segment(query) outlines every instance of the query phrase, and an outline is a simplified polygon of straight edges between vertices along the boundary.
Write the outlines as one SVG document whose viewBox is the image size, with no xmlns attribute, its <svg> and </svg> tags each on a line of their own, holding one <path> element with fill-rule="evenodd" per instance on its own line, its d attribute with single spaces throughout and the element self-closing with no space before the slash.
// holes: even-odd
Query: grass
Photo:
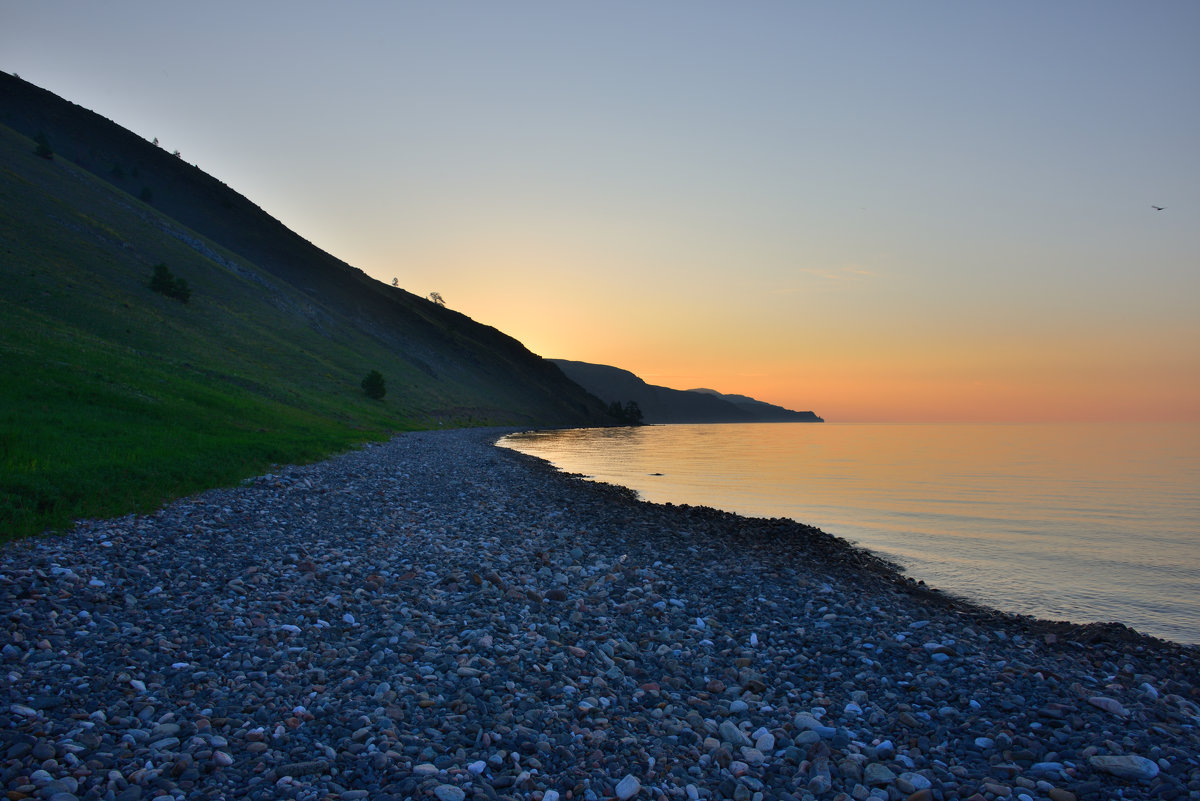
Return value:
<svg viewBox="0 0 1200 801">
<path fill-rule="evenodd" d="M 438 387 L 402 358 L 326 311 L 316 325 L 311 301 L 285 285 L 257 282 L 215 263 L 161 229 L 174 222 L 157 218 L 148 207 L 62 161 L 36 158 L 31 142 L 0 126 L 0 295 L 0 539 L 9 540 L 69 526 L 73 520 L 152 510 L 168 500 L 211 487 L 231 485 L 278 464 L 311 461 L 394 433 L 437 424 L 432 410 L 462 402 L 453 387 Z M 193 287 L 192 300 L 185 305 L 148 289 L 153 263 L 165 262 Z M 379 369 L 388 381 L 389 394 L 382 402 L 366 398 L 359 384 L 369 369 Z"/>
<path fill-rule="evenodd" d="M 303 397 L 283 403 L 249 381 L 244 386 L 221 376 L 149 358 L 67 330 L 51 335 L 27 311 L 1 306 L 6 321 L 17 322 L 0 336 L 5 378 L 0 389 L 0 536 L 11 539 L 69 526 L 73 520 L 153 510 L 168 500 L 216 486 L 227 486 L 281 464 L 311 461 L 416 425 L 391 415 L 381 403 L 373 411 L 347 391 L 342 409 L 312 402 L 306 410 Z"/>
</svg>

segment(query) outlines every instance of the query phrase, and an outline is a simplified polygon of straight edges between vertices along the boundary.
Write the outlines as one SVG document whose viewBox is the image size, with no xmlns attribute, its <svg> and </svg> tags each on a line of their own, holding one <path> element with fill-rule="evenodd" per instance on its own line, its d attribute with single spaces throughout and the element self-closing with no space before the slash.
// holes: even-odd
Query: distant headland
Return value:
<svg viewBox="0 0 1200 801">
<path fill-rule="evenodd" d="M 649 384 L 631 372 L 616 367 L 561 359 L 550 359 L 573 381 L 606 403 L 636 403 L 640 409 L 645 423 L 737 423 L 760 422 L 825 422 L 812 411 L 794 411 L 743 395 L 725 394 L 709 389 L 678 390 Z"/>
</svg>

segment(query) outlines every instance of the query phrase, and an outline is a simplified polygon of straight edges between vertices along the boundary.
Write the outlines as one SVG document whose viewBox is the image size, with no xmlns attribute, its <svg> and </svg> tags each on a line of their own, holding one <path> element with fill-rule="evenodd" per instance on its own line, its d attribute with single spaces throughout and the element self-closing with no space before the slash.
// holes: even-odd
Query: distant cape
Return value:
<svg viewBox="0 0 1200 801">
<path fill-rule="evenodd" d="M 561 359 L 550 359 L 573 381 L 606 403 L 616 402 L 623 404 L 633 401 L 640 407 L 645 423 L 737 423 L 760 422 L 825 422 L 812 411 L 794 411 L 743 395 L 723 394 L 711 389 L 678 390 L 649 384 L 631 372 L 616 367 Z"/>
</svg>

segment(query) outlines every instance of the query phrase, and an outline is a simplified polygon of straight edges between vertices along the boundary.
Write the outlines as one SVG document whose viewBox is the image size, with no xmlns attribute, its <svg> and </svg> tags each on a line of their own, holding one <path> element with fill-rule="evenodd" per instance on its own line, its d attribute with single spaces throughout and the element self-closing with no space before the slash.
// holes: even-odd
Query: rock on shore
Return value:
<svg viewBox="0 0 1200 801">
<path fill-rule="evenodd" d="M 0 711 L 0 786 L 9 799 L 394 799 L 574 801 L 578 799 L 1025 799 L 1200 798 L 1198 650 L 1141 637 L 1121 626 L 1076 626 L 1009 617 L 947 598 L 901 578 L 884 562 L 820 531 L 788 521 L 747 519 L 707 509 L 643 504 L 626 491 L 560 475 L 528 457 L 491 446 L 497 431 L 415 433 L 312 466 L 284 468 L 240 487 L 181 500 L 153 515 L 81 523 L 70 534 L 7 546 L 0 555 L 2 707 Z"/>
</svg>

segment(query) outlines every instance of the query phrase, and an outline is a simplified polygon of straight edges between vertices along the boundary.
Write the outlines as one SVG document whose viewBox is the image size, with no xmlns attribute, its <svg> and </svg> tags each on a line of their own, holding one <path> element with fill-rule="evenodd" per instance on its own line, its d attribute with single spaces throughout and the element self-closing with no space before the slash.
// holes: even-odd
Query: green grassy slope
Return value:
<svg viewBox="0 0 1200 801">
<path fill-rule="evenodd" d="M 400 430 L 444 425 L 497 424 L 593 424 L 604 420 L 599 403 L 508 336 L 362 275 L 319 252 L 272 220 L 274 228 L 246 214 L 227 239 L 236 242 L 258 241 L 265 259 L 289 260 L 290 269 L 269 269 L 188 227 L 57 153 L 53 161 L 36 157 L 32 138 L 0 125 L 0 499 L 0 537 L 23 536 L 79 518 L 149 509 L 172 497 L 260 473 L 272 464 L 310 460 Z M 186 305 L 148 289 L 148 279 L 159 261 L 193 288 Z M 368 399 L 358 385 L 369 369 L 379 369 L 389 390 L 382 402 Z M 181 207 L 187 192 L 177 187 Z"/>
</svg>

